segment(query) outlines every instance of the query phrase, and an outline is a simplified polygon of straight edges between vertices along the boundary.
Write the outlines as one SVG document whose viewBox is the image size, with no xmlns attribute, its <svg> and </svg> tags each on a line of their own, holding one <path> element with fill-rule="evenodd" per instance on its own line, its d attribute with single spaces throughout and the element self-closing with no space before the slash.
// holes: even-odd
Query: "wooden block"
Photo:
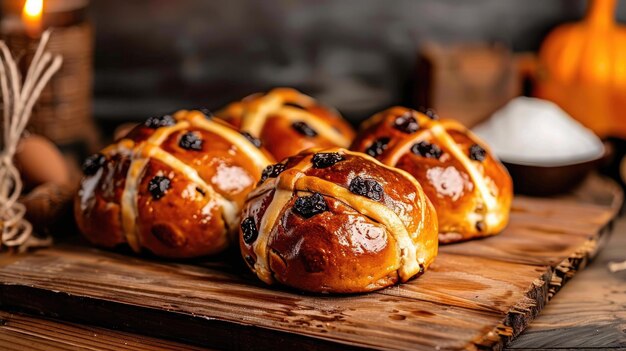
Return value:
<svg viewBox="0 0 626 351">
<path fill-rule="evenodd" d="M 522 80 L 516 59 L 510 50 L 504 45 L 483 43 L 444 45 L 430 42 L 425 44 L 420 48 L 416 71 L 414 75 L 414 90 L 413 101 L 414 105 L 434 108 L 441 117 L 457 119 L 465 125 L 471 127 L 490 116 L 494 112 L 506 104 L 512 98 L 522 94 Z"/>
</svg>

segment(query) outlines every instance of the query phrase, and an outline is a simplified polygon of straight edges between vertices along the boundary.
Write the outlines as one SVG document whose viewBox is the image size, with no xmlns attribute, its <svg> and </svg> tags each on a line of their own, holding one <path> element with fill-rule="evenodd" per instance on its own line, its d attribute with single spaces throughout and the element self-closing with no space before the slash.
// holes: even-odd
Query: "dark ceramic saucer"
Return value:
<svg viewBox="0 0 626 351">
<path fill-rule="evenodd" d="M 547 196 L 565 193 L 571 190 L 581 183 L 587 176 L 592 171 L 598 168 L 602 163 L 605 155 L 602 155 L 593 159 L 580 161 L 572 163 L 554 165 L 526 163 L 516 163 L 512 161 L 501 160 L 513 178 L 515 193 L 536 196 Z"/>
</svg>

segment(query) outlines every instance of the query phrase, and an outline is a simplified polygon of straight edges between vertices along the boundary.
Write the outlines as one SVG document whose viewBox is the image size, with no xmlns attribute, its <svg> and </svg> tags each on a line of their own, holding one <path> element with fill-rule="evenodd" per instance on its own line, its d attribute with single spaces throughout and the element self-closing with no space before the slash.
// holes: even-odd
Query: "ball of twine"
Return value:
<svg viewBox="0 0 626 351">
<path fill-rule="evenodd" d="M 2 98 L 2 139 L 0 155 L 0 248 L 11 248 L 24 251 L 32 247 L 49 246 L 52 241 L 50 237 L 38 237 L 33 235 L 32 226 L 24 217 L 26 210 L 23 204 L 17 201 L 21 193 L 23 185 L 18 171 L 13 162 L 18 143 L 29 120 L 32 110 L 44 87 L 61 67 L 62 59 L 59 55 L 53 55 L 45 50 L 50 37 L 50 31 L 46 30 L 43 34 L 23 82 L 16 63 L 7 46 L 4 42 L 0 40 L 0 90 Z"/>
</svg>

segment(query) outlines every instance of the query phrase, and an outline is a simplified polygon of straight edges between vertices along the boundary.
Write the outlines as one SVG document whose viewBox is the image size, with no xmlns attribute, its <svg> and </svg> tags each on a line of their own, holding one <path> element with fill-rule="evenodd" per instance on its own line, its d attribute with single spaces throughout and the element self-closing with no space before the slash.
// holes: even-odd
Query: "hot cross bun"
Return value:
<svg viewBox="0 0 626 351">
<path fill-rule="evenodd" d="M 240 246 L 242 255 L 250 268 L 260 279 L 269 284 L 276 282 L 301 290 L 313 292 L 350 293 L 371 291 L 408 280 L 423 272 L 433 261 L 437 253 L 437 218 L 433 207 L 414 178 L 404 171 L 386 166 L 369 156 L 339 148 L 310 149 L 267 168 L 263 173 L 260 185 L 250 195 L 244 207 L 240 229 Z"/>
<path fill-rule="evenodd" d="M 240 133 L 222 121 L 211 119 L 203 112 L 182 110 L 170 115 L 151 118 L 131 131 L 127 136 L 87 159 L 83 167 L 85 175 L 75 202 L 75 215 L 79 228 L 86 238 L 95 244 L 109 248 L 126 243 L 136 252 L 146 249 L 159 256 L 175 258 L 184 258 L 218 253 L 229 245 L 238 229 L 240 211 L 247 195 L 260 179 L 263 169 L 274 161 L 270 154 L 258 147 L 258 140 Z"/>
<path fill-rule="evenodd" d="M 350 149 L 367 153 L 387 165 L 400 168 L 413 175 L 420 183 L 437 210 L 441 243 L 448 243 L 497 234 L 507 225 L 513 193 L 511 177 L 501 163 L 494 157 L 485 143 L 460 124 L 451 120 L 440 120 L 432 110 L 427 110 L 422 113 L 403 107 L 394 107 L 374 115 L 362 124 L 362 129 Z"/>
<path fill-rule="evenodd" d="M 344 120 L 337 111 L 320 104 L 314 99 L 290 88 L 276 88 L 265 94 L 259 93 L 251 95 L 237 102 L 232 103 L 216 113 L 216 116 L 225 120 L 246 132 L 260 139 L 267 150 L 278 160 L 288 157 L 308 148 L 315 147 L 349 147 L 355 134 L 348 122 Z"/>
</svg>

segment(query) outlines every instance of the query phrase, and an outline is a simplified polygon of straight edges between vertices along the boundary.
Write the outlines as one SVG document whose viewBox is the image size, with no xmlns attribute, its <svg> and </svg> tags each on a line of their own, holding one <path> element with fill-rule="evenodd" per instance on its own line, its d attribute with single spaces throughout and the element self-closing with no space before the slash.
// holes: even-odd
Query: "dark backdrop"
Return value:
<svg viewBox="0 0 626 351">
<path fill-rule="evenodd" d="M 415 0 L 394 1 L 372 0 L 322 1 L 318 0 L 238 0 L 216 1 L 190 0 L 144 0 L 122 1 L 94 0 L 91 5 L 92 18 L 96 26 L 95 85 L 95 114 L 99 121 L 110 124 L 129 119 L 137 119 L 183 107 L 203 106 L 215 108 L 249 93 L 283 85 L 296 87 L 336 107 L 353 120 L 395 103 L 402 103 L 405 96 L 404 88 L 413 77 L 412 72 L 419 44 L 427 40 L 446 42 L 473 41 L 500 41 L 517 51 L 536 50 L 545 34 L 558 23 L 581 18 L 586 1 L 568 0 Z M 626 16 L 625 5 L 619 12 Z"/>
</svg>

